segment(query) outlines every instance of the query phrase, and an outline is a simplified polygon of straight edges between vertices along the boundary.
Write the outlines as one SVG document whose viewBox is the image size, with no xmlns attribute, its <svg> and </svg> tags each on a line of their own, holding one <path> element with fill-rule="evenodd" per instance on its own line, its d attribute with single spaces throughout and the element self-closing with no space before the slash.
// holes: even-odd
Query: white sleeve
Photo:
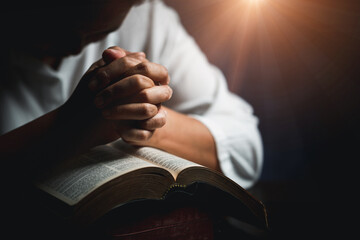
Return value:
<svg viewBox="0 0 360 240">
<path fill-rule="evenodd" d="M 259 177 L 262 169 L 263 154 L 260 134 L 257 126 L 258 120 L 253 114 L 251 106 L 238 96 L 229 92 L 225 78 L 218 68 L 210 64 L 193 39 L 184 29 L 175 11 L 169 8 L 161 2 L 156 2 L 153 6 L 149 53 L 151 59 L 167 67 L 171 80 L 170 84 L 174 91 L 172 99 L 165 104 L 172 109 L 188 115 L 202 122 L 210 131 L 215 139 L 218 158 L 224 174 L 245 188 L 252 186 Z"/>
</svg>

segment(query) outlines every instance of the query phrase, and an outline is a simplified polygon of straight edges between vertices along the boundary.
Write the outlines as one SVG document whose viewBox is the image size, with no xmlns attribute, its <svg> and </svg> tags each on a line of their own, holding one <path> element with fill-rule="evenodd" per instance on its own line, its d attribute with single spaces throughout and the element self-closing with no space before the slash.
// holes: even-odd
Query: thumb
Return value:
<svg viewBox="0 0 360 240">
<path fill-rule="evenodd" d="M 102 57 L 106 64 L 108 64 L 113 61 L 117 59 L 121 58 L 127 55 L 127 51 L 119 47 L 115 46 L 111 47 L 110 47 L 103 52 Z"/>
</svg>

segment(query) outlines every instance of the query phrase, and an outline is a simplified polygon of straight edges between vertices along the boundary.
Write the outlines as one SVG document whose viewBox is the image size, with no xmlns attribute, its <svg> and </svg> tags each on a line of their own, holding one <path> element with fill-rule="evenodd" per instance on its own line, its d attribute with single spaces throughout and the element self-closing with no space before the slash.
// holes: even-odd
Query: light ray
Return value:
<svg viewBox="0 0 360 240">
<path fill-rule="evenodd" d="M 268 78 L 281 77 L 283 71 L 289 71 L 286 66 L 297 65 L 297 71 L 310 72 L 315 75 L 325 71 L 329 71 L 329 67 L 324 66 L 333 60 L 333 68 L 349 55 L 359 37 L 360 23 L 357 19 L 359 10 L 354 0 L 354 6 L 350 6 L 344 1 L 334 1 L 319 0 L 313 1 L 305 0 L 192 0 L 188 10 L 183 9 L 183 21 L 190 31 L 194 35 L 202 49 L 207 53 L 210 61 L 225 69 L 230 84 L 230 88 L 236 91 L 240 88 L 243 81 L 249 77 L 249 70 L 256 77 Z M 262 75 L 250 68 L 255 67 L 265 70 Z M 352 43 L 339 48 L 334 47 L 346 42 Z M 179 6 L 183 8 L 183 0 L 178 0 Z M 334 59 L 335 55 L 340 59 Z"/>
</svg>

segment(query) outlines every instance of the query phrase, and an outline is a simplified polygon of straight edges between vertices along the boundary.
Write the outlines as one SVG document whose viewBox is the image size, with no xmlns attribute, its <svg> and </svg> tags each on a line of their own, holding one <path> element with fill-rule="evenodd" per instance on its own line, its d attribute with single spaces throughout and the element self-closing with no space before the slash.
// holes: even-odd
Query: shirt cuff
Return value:
<svg viewBox="0 0 360 240">
<path fill-rule="evenodd" d="M 213 137 L 216 145 L 216 149 L 217 155 L 222 173 L 226 176 L 230 178 L 230 179 L 243 186 L 244 185 L 244 181 L 236 172 L 231 160 L 230 155 L 227 149 L 225 144 L 227 140 L 226 136 L 220 127 L 218 127 L 216 123 L 205 117 L 197 115 L 191 114 L 189 116 L 199 121 L 205 125 L 209 130 Z"/>
</svg>

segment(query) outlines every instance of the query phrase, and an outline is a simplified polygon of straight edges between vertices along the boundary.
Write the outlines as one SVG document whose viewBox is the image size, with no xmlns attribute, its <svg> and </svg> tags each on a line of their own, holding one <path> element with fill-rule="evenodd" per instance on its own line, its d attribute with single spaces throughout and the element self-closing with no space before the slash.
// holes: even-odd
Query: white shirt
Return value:
<svg viewBox="0 0 360 240">
<path fill-rule="evenodd" d="M 253 114 L 252 108 L 244 100 L 228 91 L 226 80 L 218 68 L 210 64 L 193 39 L 184 29 L 175 11 L 169 8 L 160 1 L 151 1 L 133 8 L 129 13 L 120 28 L 99 42 L 88 45 L 79 55 L 65 58 L 57 71 L 30 57 L 14 52 L 11 57 L 10 62 L 11 69 L 9 78 L 1 82 L 0 95 L 0 133 L 3 134 L 28 122 L 58 107 L 68 99 L 84 73 L 90 66 L 94 62 L 101 58 L 102 51 L 111 46 L 119 46 L 130 51 L 143 51 L 151 61 L 164 65 L 169 71 L 173 93 L 172 99 L 164 104 L 168 107 L 197 119 L 207 126 L 215 139 L 218 158 L 220 162 L 220 166 L 224 174 L 242 186 L 248 188 L 259 178 L 262 167 L 263 156 L 261 139 L 257 126 L 258 120 Z"/>
</svg>

